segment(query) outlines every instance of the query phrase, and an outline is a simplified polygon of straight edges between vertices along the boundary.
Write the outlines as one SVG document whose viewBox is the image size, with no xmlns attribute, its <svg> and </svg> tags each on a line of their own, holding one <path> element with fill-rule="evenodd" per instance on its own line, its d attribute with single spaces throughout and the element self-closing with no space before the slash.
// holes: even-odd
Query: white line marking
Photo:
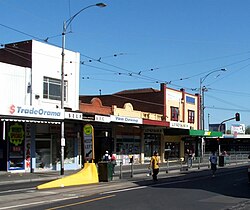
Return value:
<svg viewBox="0 0 250 210">
<path fill-rule="evenodd" d="M 72 199 L 79 198 L 79 196 L 75 196 L 77 197 L 64 198 L 52 200 L 43 201 L 31 203 L 26 204 L 22 204 L 13 206 L 4 207 L 0 207 L 0 210 L 11 209 L 21 207 L 36 205 L 41 204 L 55 202 L 68 200 Z"/>
</svg>

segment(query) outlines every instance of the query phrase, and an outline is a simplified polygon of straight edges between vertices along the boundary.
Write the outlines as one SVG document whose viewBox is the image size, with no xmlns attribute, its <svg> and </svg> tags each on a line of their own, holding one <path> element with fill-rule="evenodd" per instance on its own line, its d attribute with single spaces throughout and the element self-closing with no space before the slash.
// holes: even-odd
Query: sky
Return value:
<svg viewBox="0 0 250 210">
<path fill-rule="evenodd" d="M 166 83 L 168 87 L 178 89 L 184 88 L 186 92 L 193 94 L 199 93 L 200 85 L 207 87 L 204 94 L 205 108 L 205 128 L 209 127 L 207 123 L 216 124 L 234 117 L 236 112 L 240 112 L 241 122 L 233 120 L 226 122 L 228 130 L 232 124 L 240 124 L 250 125 L 250 79 L 250 11 L 250 0 L 137 0 L 43 0 L 0 0 L 0 45 L 32 39 L 40 41 L 46 40 L 50 44 L 61 46 L 61 37 L 63 22 L 68 20 L 80 10 L 85 9 L 75 17 L 68 28 L 66 36 L 66 48 L 81 54 L 80 76 L 80 95 L 112 94 L 124 90 L 146 88 L 160 89 L 160 83 Z M 101 2 L 108 6 L 102 8 L 89 6 Z"/>
</svg>

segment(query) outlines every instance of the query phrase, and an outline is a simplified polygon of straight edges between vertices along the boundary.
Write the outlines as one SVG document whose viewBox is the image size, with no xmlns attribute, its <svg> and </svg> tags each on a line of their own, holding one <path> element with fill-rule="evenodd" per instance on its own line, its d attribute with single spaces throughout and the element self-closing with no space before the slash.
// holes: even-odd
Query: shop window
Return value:
<svg viewBox="0 0 250 210">
<path fill-rule="evenodd" d="M 149 159 L 150 161 L 150 157 L 153 155 L 154 151 L 155 151 L 159 152 L 160 150 L 160 143 L 161 135 L 159 134 L 154 134 L 146 133 L 144 136 L 144 150 L 145 160 Z"/>
<path fill-rule="evenodd" d="M 165 145 L 165 157 L 166 161 L 168 159 L 178 159 L 180 156 L 180 143 L 176 142 L 166 142 Z"/>
<path fill-rule="evenodd" d="M 195 112 L 192 110 L 188 110 L 188 123 L 194 123 L 195 116 Z"/>
<path fill-rule="evenodd" d="M 117 153 L 120 154 L 139 154 L 140 152 L 140 139 L 134 138 L 124 138 L 122 139 L 117 139 L 116 148 Z"/>
<path fill-rule="evenodd" d="M 35 150 L 36 158 L 36 168 L 45 169 L 50 169 L 52 167 L 52 163 L 51 158 L 52 160 L 51 147 L 51 140 L 49 139 L 37 139 L 36 142 L 36 152 Z"/>
<path fill-rule="evenodd" d="M 61 100 L 61 80 L 47 77 L 44 77 L 43 84 L 43 98 L 47 99 L 56 100 Z M 67 85 L 68 87 L 67 81 L 64 81 L 64 101 L 66 101 L 67 89 Z"/>
<path fill-rule="evenodd" d="M 178 121 L 179 112 L 179 108 L 177 107 L 172 107 L 171 105 L 171 121 Z"/>
</svg>

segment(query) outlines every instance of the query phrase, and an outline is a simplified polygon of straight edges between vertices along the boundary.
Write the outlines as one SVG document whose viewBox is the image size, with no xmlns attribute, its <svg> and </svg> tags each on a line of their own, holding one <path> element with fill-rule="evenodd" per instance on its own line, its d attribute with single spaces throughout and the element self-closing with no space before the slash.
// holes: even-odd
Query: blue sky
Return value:
<svg viewBox="0 0 250 210">
<path fill-rule="evenodd" d="M 209 123 L 219 123 L 234 116 L 237 111 L 241 114 L 241 123 L 250 125 L 250 95 L 249 91 L 250 65 L 250 30 L 249 23 L 250 15 L 249 11 L 250 5 L 250 0 L 140 0 L 106 0 L 102 1 L 84 0 L 0 0 L 0 45 L 30 39 L 43 40 L 47 38 L 49 43 L 61 46 L 62 23 L 83 8 L 101 2 L 108 4 L 105 8 L 92 7 L 85 10 L 74 19 L 66 37 L 66 48 L 81 53 L 80 94 L 91 95 L 100 94 L 111 94 L 126 89 L 149 88 L 160 89 L 160 82 L 167 82 L 169 87 L 177 89 L 183 88 L 188 92 L 194 94 L 199 92 L 200 79 L 211 72 L 215 71 L 204 80 L 203 84 L 208 90 L 205 94 L 205 127 L 207 127 L 209 113 Z M 228 121 L 227 130 L 236 121 Z M 218 71 L 222 68 L 226 68 L 226 72 Z"/>
</svg>

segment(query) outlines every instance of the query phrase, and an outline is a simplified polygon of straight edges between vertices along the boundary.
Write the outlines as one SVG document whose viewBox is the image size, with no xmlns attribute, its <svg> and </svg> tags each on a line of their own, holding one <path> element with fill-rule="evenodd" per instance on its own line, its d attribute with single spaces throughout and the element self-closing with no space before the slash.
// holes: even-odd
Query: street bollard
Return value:
<svg viewBox="0 0 250 210">
<path fill-rule="evenodd" d="M 119 178 L 122 179 L 122 167 L 123 163 L 121 161 L 120 164 L 120 171 Z"/>
</svg>

